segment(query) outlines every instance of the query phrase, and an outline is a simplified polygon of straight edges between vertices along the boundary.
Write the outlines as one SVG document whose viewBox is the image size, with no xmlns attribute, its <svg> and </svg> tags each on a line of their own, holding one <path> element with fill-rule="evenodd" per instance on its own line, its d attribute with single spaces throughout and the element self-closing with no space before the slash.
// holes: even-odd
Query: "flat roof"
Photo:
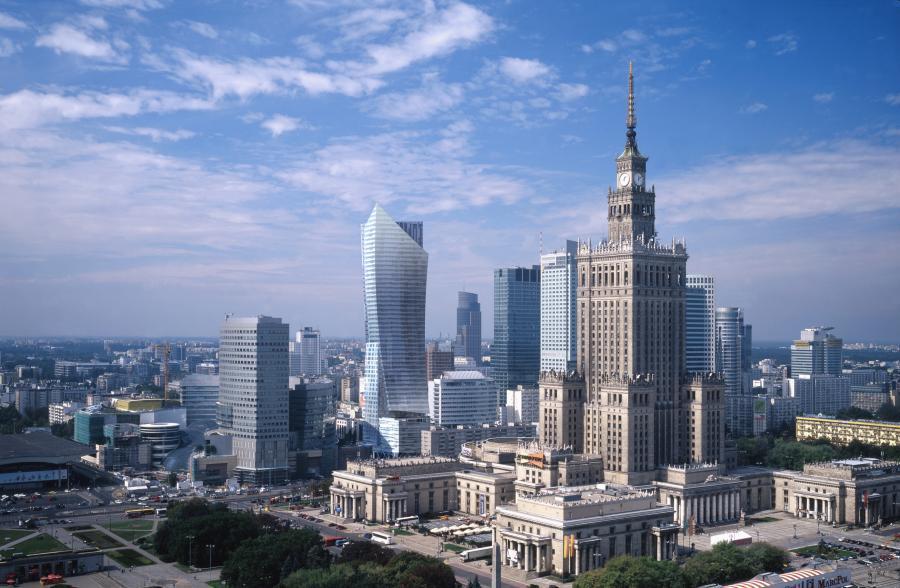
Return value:
<svg viewBox="0 0 900 588">
<path fill-rule="evenodd" d="M 59 464 L 71 461 L 77 461 L 81 456 L 96 453 L 93 448 L 73 441 L 44 432 L 32 432 L 34 433 L 12 434 L 0 435 L 0 465 L 7 465 L 19 463 L 40 462 Z"/>
</svg>

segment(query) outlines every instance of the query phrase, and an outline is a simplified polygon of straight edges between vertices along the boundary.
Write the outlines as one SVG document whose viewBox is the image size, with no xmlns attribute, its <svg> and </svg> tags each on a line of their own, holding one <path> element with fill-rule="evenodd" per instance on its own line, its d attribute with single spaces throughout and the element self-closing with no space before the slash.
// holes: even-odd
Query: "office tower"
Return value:
<svg viewBox="0 0 900 588">
<path fill-rule="evenodd" d="M 359 403 L 360 378 L 356 376 L 346 376 L 341 379 L 341 401 L 355 404 Z"/>
<path fill-rule="evenodd" d="M 785 379 L 782 384 L 783 388 L 783 396 L 796 398 L 800 413 L 806 415 L 818 415 L 835 416 L 838 412 L 851 407 L 851 391 L 849 378 L 842 376 L 836 376 L 829 374 L 801 374 L 797 376 Z"/>
<path fill-rule="evenodd" d="M 320 332 L 310 327 L 304 327 L 303 330 L 296 333 L 296 338 L 300 348 L 299 363 L 300 373 L 305 376 L 312 377 L 323 374 L 323 361 L 320 350 Z"/>
<path fill-rule="evenodd" d="M 444 372 L 454 370 L 454 351 L 445 350 L 441 350 L 436 343 L 428 343 L 426 350 L 426 378 L 429 383 L 436 378 L 439 378 Z"/>
<path fill-rule="evenodd" d="M 705 377 L 685 379 L 685 299 L 687 251 L 683 242 L 673 241 L 669 244 L 658 240 L 655 227 L 655 188 L 646 184 L 646 157 L 638 150 L 632 74 L 630 70 L 625 149 L 616 159 L 616 187 L 607 192 L 608 238 L 598 244 L 580 243 L 577 258 L 577 370 L 585 379 L 584 453 L 603 456 L 606 482 L 645 485 L 655 479 L 659 465 L 718 459 L 719 451 L 712 454 L 692 447 L 691 439 L 707 435 L 706 428 L 717 421 L 713 418 L 701 420 L 691 431 L 691 399 L 721 389 L 721 384 Z"/>
<path fill-rule="evenodd" d="M 537 423 L 539 420 L 539 391 L 537 387 L 529 388 L 520 385 L 513 389 L 506 390 L 506 404 L 504 413 L 506 417 L 500 422 L 507 423 Z"/>
<path fill-rule="evenodd" d="M 180 391 L 181 404 L 186 410 L 186 420 L 188 425 L 199 423 L 212 423 L 216 421 L 218 398 L 219 394 L 219 376 L 213 375 L 191 374 L 174 383 L 174 387 Z"/>
<path fill-rule="evenodd" d="M 278 318 L 263 316 L 242 318 L 227 315 L 220 331 L 219 360 L 219 392 L 218 419 L 221 428 L 233 437 L 233 450 L 237 460 L 235 475 L 242 482 L 269 484 L 283 483 L 287 478 L 288 423 L 288 356 L 289 326 Z"/>
<path fill-rule="evenodd" d="M 496 390 L 492 381 L 477 371 L 448 371 L 428 383 L 429 413 L 433 424 L 440 426 L 478 426 L 496 421 L 497 409 Z"/>
<path fill-rule="evenodd" d="M 542 445 L 548 448 L 569 448 L 575 453 L 581 453 L 583 449 L 584 433 L 585 382 L 582 377 L 572 372 L 563 372 L 551 371 L 542 373 L 539 383 L 539 415 L 538 436 Z"/>
<path fill-rule="evenodd" d="M 473 359 L 477 365 L 481 363 L 481 309 L 477 294 L 460 291 L 458 295 L 456 342 L 454 352 L 457 357 L 468 357 Z"/>
<path fill-rule="evenodd" d="M 534 387 L 538 381 L 540 358 L 540 266 L 535 265 L 530 268 L 520 267 L 496 269 L 494 273 L 494 336 L 491 348 L 491 360 L 492 374 L 498 390 L 506 390 L 520 385 Z"/>
<path fill-rule="evenodd" d="M 540 372 L 553 370 L 564 372 L 574 368 L 576 357 L 576 269 L 577 241 L 567 241 L 565 249 L 541 255 L 540 302 Z"/>
<path fill-rule="evenodd" d="M 707 373 L 716 371 L 715 350 L 715 291 L 714 280 L 713 276 L 687 274 L 686 279 L 685 304 L 685 352 L 686 372 L 691 373 Z"/>
<path fill-rule="evenodd" d="M 833 327 L 815 327 L 803 329 L 799 340 L 792 341 L 791 350 L 791 375 L 795 377 L 800 375 L 829 374 L 835 376 L 842 376 L 842 349 L 843 341 L 830 333 Z"/>
<path fill-rule="evenodd" d="M 301 376 L 301 364 L 300 366 L 301 347 L 299 341 L 291 341 L 290 340 L 288 349 L 289 355 L 289 377 L 297 377 Z M 299 331 L 297 334 L 297 339 L 299 340 Z"/>
<path fill-rule="evenodd" d="M 330 380 L 304 381 L 298 378 L 292 378 L 289 394 L 289 448 L 295 457 L 297 476 L 308 477 L 314 475 L 327 475 L 334 469 L 337 444 L 335 422 L 334 385 Z"/>
<path fill-rule="evenodd" d="M 743 310 L 735 307 L 721 307 L 716 310 L 716 371 L 724 377 L 726 412 L 726 425 L 732 436 L 744 436 L 752 434 L 752 390 L 747 387 L 749 375 L 749 352 L 750 342 L 744 338 L 750 332 L 745 328 Z"/>
<path fill-rule="evenodd" d="M 425 304 L 428 255 L 422 246 L 422 223 L 394 221 L 381 206 L 376 204 L 366 223 L 362 225 L 362 254 L 365 290 L 366 332 L 366 348 L 363 417 L 370 426 L 378 429 L 383 418 L 402 417 L 410 413 L 421 416 L 428 413 L 425 355 Z M 373 441 L 379 446 L 377 435 Z"/>
</svg>

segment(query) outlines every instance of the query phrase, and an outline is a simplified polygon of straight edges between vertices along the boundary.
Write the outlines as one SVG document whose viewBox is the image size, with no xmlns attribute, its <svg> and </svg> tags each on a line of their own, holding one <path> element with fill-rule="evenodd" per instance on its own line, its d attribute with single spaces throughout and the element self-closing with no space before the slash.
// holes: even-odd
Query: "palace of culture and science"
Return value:
<svg viewBox="0 0 900 588">
<path fill-rule="evenodd" d="M 780 507 L 796 516 L 836 522 L 868 520 L 891 513 L 869 501 L 861 502 L 863 484 L 873 485 L 867 496 L 886 480 L 864 481 L 869 463 L 834 463 L 828 471 L 843 471 L 845 491 L 817 490 L 832 483 L 808 466 L 803 472 L 774 471 L 760 467 L 726 468 L 724 379 L 717 373 L 688 373 L 685 358 L 685 309 L 687 252 L 684 242 L 657 239 L 655 186 L 647 184 L 647 158 L 638 148 L 632 71 L 630 67 L 624 151 L 616 158 L 615 188 L 607 193 L 608 239 L 599 243 L 579 242 L 576 260 L 576 363 L 570 372 L 542 372 L 539 381 L 539 413 L 536 439 L 507 437 L 464 443 L 458 458 L 430 457 L 348 461 L 346 470 L 334 472 L 330 511 L 343 519 L 387 522 L 427 513 L 457 511 L 483 517 L 495 515 L 490 534 L 503 574 L 526 579 L 547 574 L 574 575 L 602 566 L 613 557 L 624 554 L 669 559 L 676 553 L 679 535 L 693 532 L 696 527 L 738 522 L 743 513 Z"/>
</svg>

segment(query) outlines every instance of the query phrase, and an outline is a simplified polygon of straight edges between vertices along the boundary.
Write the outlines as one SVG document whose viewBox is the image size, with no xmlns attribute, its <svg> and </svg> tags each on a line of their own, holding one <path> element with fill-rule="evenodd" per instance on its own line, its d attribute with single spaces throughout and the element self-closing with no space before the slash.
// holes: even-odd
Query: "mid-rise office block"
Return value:
<svg viewBox="0 0 900 588">
<path fill-rule="evenodd" d="M 436 426 L 473 426 L 495 422 L 497 417 L 497 409 L 496 388 L 491 380 L 478 371 L 447 371 L 440 377 L 428 382 L 429 415 Z"/>
<path fill-rule="evenodd" d="M 540 372 L 553 370 L 563 372 L 574 369 L 576 357 L 576 269 L 577 241 L 567 241 L 565 249 L 541 255 L 540 302 Z"/>
<path fill-rule="evenodd" d="M 289 373 L 288 356 L 289 326 L 278 318 L 264 316 L 241 318 L 228 315 L 221 327 L 219 353 L 219 390 L 218 419 L 220 427 L 233 437 L 233 450 L 237 458 L 236 476 L 242 481 L 269 484 L 284 483 L 288 473 L 288 436 L 289 414 L 288 383 Z"/>
<path fill-rule="evenodd" d="M 849 380 L 842 376 L 835 376 L 827 374 L 816 374 L 814 375 L 801 375 L 797 377 L 787 378 L 783 381 L 783 395 L 797 398 L 802 413 L 806 415 L 815 415 L 820 414 L 834 417 L 838 412 L 851 406 L 851 398 Z"/>
<path fill-rule="evenodd" d="M 697 275 L 687 274 L 686 279 L 685 304 L 685 355 L 686 369 L 688 373 L 714 372 L 716 368 L 716 335 L 715 324 L 716 314 L 714 277 L 706 275 Z"/>
<path fill-rule="evenodd" d="M 491 349 L 491 364 L 494 380 L 499 391 L 521 386 L 533 386 L 537 383 L 540 363 L 540 266 L 535 265 L 530 268 L 521 267 L 496 269 L 494 273 L 494 337 Z"/>
<path fill-rule="evenodd" d="M 527 388 L 523 386 L 518 386 L 514 389 L 510 389 L 506 391 L 506 403 L 503 414 L 507 417 L 501 422 L 530 423 L 537 423 L 539 420 L 539 413 L 540 393 L 537 387 L 531 388 Z"/>
<path fill-rule="evenodd" d="M 310 327 L 304 327 L 303 330 L 296 333 L 296 339 L 299 346 L 299 368 L 300 374 L 309 377 L 319 376 L 323 373 L 324 361 L 321 352 L 320 342 L 321 336 L 319 331 Z"/>
<path fill-rule="evenodd" d="M 830 333 L 833 327 L 814 327 L 803 329 L 799 340 L 795 340 L 791 346 L 791 375 L 795 377 L 801 375 L 829 374 L 835 376 L 842 376 L 842 351 L 843 341 Z"/>
<path fill-rule="evenodd" d="M 335 468 L 337 443 L 334 395 L 334 384 L 331 380 L 305 381 L 292 378 L 289 396 L 289 449 L 295 460 L 295 476 L 306 477 L 316 475 L 326 476 Z"/>
<path fill-rule="evenodd" d="M 426 350 L 426 375 L 428 382 L 441 377 L 444 372 L 455 370 L 454 351 L 450 350 L 441 350 L 436 343 L 428 343 Z"/>
<path fill-rule="evenodd" d="M 219 375 L 212 375 L 193 374 L 183 377 L 179 382 L 173 383 L 173 388 L 180 392 L 182 407 L 186 409 L 186 417 L 188 425 L 199 423 L 215 423 L 217 416 L 217 406 L 219 394 Z"/>
<path fill-rule="evenodd" d="M 457 357 L 468 357 L 473 359 L 477 365 L 481 363 L 481 309 L 477 294 L 460 291 L 458 295 L 457 320 L 457 331 L 454 352 Z"/>
</svg>

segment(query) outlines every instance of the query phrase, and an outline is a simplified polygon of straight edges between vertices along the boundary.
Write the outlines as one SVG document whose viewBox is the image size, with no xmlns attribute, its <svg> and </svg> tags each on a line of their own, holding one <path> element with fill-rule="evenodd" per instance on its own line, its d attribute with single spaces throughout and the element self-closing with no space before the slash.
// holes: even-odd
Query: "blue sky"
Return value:
<svg viewBox="0 0 900 588">
<path fill-rule="evenodd" d="M 900 322 L 900 8 L 896 2 L 452 2 L 321 0 L 88 0 L 72 1 L 0 0 L 0 276 L 0 335 L 212 335 L 226 312 L 281 315 L 295 327 L 315 324 L 327 335 L 360 335 L 363 327 L 359 226 L 377 200 L 397 219 L 423 219 L 430 258 L 427 333 L 452 331 L 458 288 L 480 293 L 486 337 L 492 332 L 492 268 L 537 263 L 541 232 L 545 250 L 561 246 L 565 238 L 602 240 L 606 232 L 605 199 L 624 136 L 626 63 L 635 61 L 639 147 L 649 157 L 647 181 L 656 185 L 660 238 L 686 237 L 690 272 L 716 276 L 719 305 L 743 306 L 757 340 L 784 340 L 811 324 L 831 324 L 848 340 L 896 341 Z"/>
</svg>

